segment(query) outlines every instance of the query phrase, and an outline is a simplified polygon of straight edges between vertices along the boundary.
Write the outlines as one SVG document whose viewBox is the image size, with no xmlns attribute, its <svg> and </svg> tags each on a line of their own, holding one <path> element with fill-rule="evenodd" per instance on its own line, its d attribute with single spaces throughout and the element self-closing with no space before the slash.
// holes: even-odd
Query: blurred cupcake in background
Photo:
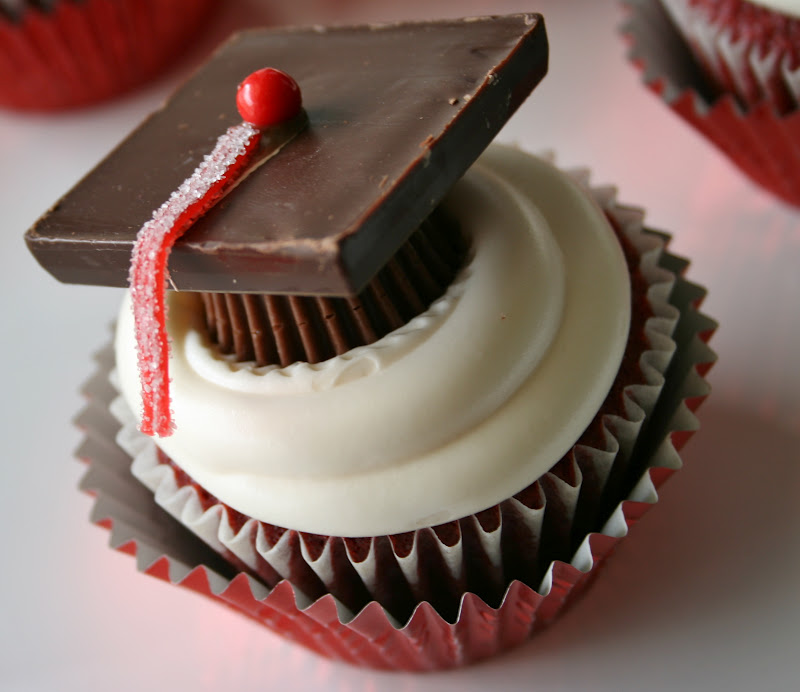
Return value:
<svg viewBox="0 0 800 692">
<path fill-rule="evenodd" d="M 644 70 L 644 82 L 677 113 L 712 141 L 751 179 L 790 204 L 800 207 L 800 152 L 792 143 L 800 140 L 800 1 L 791 0 L 624 0 L 632 14 L 622 30 L 633 42 L 629 58 Z"/>
<path fill-rule="evenodd" d="M 744 104 L 753 107 L 766 100 L 780 113 L 789 113 L 797 108 L 800 91 L 800 0 L 663 0 L 663 4 L 700 64 L 719 89 L 732 93 Z"/>
<path fill-rule="evenodd" d="M 215 0 L 0 0 L 0 107 L 24 110 L 56 110 L 80 106 L 110 98 L 146 81 L 156 75 L 182 52 L 216 4 Z"/>
</svg>

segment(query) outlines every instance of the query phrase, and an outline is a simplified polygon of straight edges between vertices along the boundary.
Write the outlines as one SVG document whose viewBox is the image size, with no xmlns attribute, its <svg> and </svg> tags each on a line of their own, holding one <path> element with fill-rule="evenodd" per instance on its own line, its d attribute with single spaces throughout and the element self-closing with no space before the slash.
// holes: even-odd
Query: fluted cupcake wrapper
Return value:
<svg viewBox="0 0 800 692">
<path fill-rule="evenodd" d="M 620 30 L 632 43 L 628 58 L 643 71 L 643 82 L 676 113 L 711 141 L 744 173 L 756 183 L 791 205 L 800 206 L 800 115 L 800 108 L 782 116 L 768 100 L 744 109 L 732 94 L 721 94 L 709 85 L 658 0 L 623 0 L 631 15 Z"/>
<path fill-rule="evenodd" d="M 397 546 L 372 540 L 369 553 L 354 560 L 340 539 L 329 539 L 321 549 L 294 532 L 283 533 L 276 542 L 260 533 L 255 521 L 234 531 L 222 506 L 204 508 L 192 486 L 178 488 L 172 468 L 161 463 L 153 445 L 128 426 L 113 441 L 111 437 L 121 425 L 107 408 L 115 389 L 103 377 L 112 366 L 107 353 L 101 359 L 103 371 L 87 387 L 91 403 L 79 420 L 89 431 L 79 455 L 92 462 L 83 486 L 100 494 L 93 519 L 114 527 L 112 543 L 123 550 L 138 552 L 143 569 L 231 604 L 280 633 L 332 658 L 375 667 L 417 670 L 449 667 L 471 662 L 518 644 L 554 618 L 590 582 L 619 539 L 657 498 L 656 488 L 681 465 L 677 451 L 697 425 L 691 410 L 709 391 L 702 377 L 714 358 L 704 343 L 715 326 L 695 309 L 704 291 L 679 277 L 687 263 L 662 251 L 663 237 L 641 230 L 641 213 L 615 205 L 613 189 L 601 189 L 594 194 L 640 251 L 655 315 L 646 324 L 652 348 L 641 357 L 646 383 L 626 389 L 626 418 L 610 416 L 605 420 L 606 450 L 576 447 L 571 481 L 551 472 L 536 484 L 548 503 L 560 505 L 555 525 L 547 519 L 546 504 L 511 499 L 498 511 L 503 521 L 516 527 L 512 546 L 502 539 L 507 526 L 495 526 L 481 514 L 461 520 L 458 540 L 430 528 L 416 533 L 408 545 Z M 362 587 L 382 598 L 387 564 L 393 561 L 412 593 L 414 607 L 393 615 L 374 600 L 349 608 L 353 571 Z M 550 542 L 549 552 L 569 551 L 537 569 L 523 566 L 524 584 L 509 568 L 508 553 L 519 553 L 518 538 L 522 533 L 530 543 Z M 137 474 L 155 489 L 155 499 L 182 521 L 177 523 L 160 514 L 151 497 L 129 497 L 131 480 L 126 473 L 132 455 Z M 185 523 L 217 550 L 206 550 L 202 559 L 177 544 Z M 311 572 L 331 594 L 311 594 L 297 575 Z M 112 407 L 115 415 L 126 421 L 124 406 L 117 401 Z M 435 584 L 418 578 L 439 569 Z M 471 587 L 475 571 L 480 572 L 478 594 Z M 443 595 L 438 591 L 444 583 L 453 591 Z M 192 539 L 191 551 L 205 551 Z M 219 554 L 228 559 L 220 568 Z"/>
<path fill-rule="evenodd" d="M 112 97 L 151 78 L 183 49 L 215 4 L 215 0 L 59 0 L 47 11 L 32 5 L 23 7 L 17 20 L 0 15 L 0 106 L 18 109 L 51 110 L 80 106 Z"/>
</svg>

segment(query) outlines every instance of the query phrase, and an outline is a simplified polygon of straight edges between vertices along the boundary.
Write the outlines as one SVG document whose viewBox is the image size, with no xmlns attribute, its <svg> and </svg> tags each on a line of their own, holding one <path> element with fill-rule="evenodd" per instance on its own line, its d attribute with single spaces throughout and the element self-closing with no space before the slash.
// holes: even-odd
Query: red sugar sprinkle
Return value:
<svg viewBox="0 0 800 692">
<path fill-rule="evenodd" d="M 218 140 L 214 149 L 140 230 L 135 242 L 129 276 L 132 298 L 143 406 L 141 431 L 149 435 L 170 436 L 173 428 L 170 406 L 168 365 L 169 347 L 165 324 L 166 318 L 165 294 L 168 256 L 176 240 L 229 189 L 252 159 L 260 143 L 260 131 L 248 123 L 241 123 L 228 129 Z"/>
</svg>

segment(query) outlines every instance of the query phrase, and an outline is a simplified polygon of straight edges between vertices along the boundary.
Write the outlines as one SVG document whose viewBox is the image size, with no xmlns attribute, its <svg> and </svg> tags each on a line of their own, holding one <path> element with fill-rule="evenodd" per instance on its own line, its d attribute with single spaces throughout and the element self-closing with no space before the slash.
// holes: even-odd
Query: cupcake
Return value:
<svg viewBox="0 0 800 692">
<path fill-rule="evenodd" d="M 180 54 L 215 5 L 213 0 L 6 0 L 0 1 L 0 106 L 15 109 L 48 111 L 82 106 L 112 97 L 151 79 Z"/>
<path fill-rule="evenodd" d="M 751 179 L 789 204 L 800 206 L 800 156 L 791 144 L 800 137 L 800 5 L 787 0 L 748 2 L 744 0 L 625 0 L 632 14 L 622 30 L 632 42 L 630 59 L 643 70 L 645 83 L 664 100 L 667 105 L 716 145 Z"/>
<path fill-rule="evenodd" d="M 746 106 L 755 106 L 764 101 L 771 103 L 777 112 L 783 114 L 796 110 L 800 99 L 800 3 L 788 0 L 661 0 L 692 51 L 715 85 L 722 91 L 733 93 Z"/>
<path fill-rule="evenodd" d="M 298 79 L 306 112 L 262 133 L 259 157 L 216 204 L 204 208 L 170 255 L 168 296 L 169 376 L 142 386 L 142 333 L 148 336 L 157 319 L 140 320 L 128 301 L 121 310 L 113 345 L 100 355 L 100 371 L 85 388 L 90 403 L 78 420 L 88 433 L 79 455 L 91 463 L 83 486 L 98 495 L 94 519 L 113 528 L 113 545 L 139 555 L 141 568 L 234 606 L 250 617 L 326 656 L 368 666 L 415 670 L 458 666 L 510 648 L 550 622 L 584 590 L 620 538 L 656 498 L 656 488 L 681 464 L 677 452 L 696 426 L 691 410 L 708 394 L 702 377 L 714 358 L 705 345 L 714 324 L 697 311 L 704 292 L 682 278 L 687 263 L 665 252 L 665 236 L 643 228 L 641 213 L 617 204 L 613 191 L 514 148 L 488 144 L 546 71 L 546 46 L 541 17 L 517 15 L 456 21 L 248 33 L 234 39 L 27 233 L 28 244 L 40 262 L 60 279 L 85 283 L 124 284 L 136 228 L 149 229 L 148 213 L 205 164 L 192 171 L 232 115 L 231 88 L 267 60 Z M 171 399 L 166 421 L 147 413 L 150 390 L 167 382 Z M 66 229 L 92 204 L 96 222 L 83 238 Z M 143 293 L 134 279 L 132 303 Z M 151 423 L 161 436 L 141 433 Z"/>
</svg>

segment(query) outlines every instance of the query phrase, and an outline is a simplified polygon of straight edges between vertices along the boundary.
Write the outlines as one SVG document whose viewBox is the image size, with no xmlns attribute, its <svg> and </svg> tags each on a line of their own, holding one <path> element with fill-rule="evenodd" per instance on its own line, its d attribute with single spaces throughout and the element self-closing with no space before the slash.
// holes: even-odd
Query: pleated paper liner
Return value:
<svg viewBox="0 0 800 692">
<path fill-rule="evenodd" d="M 172 535 L 186 530 L 156 509 L 151 497 L 128 476 L 129 457 L 112 439 L 119 425 L 106 408 L 114 392 L 104 377 L 112 365 L 108 352 L 101 359 L 101 372 L 86 387 L 91 402 L 78 421 L 87 429 L 87 439 L 78 454 L 92 463 L 83 487 L 99 494 L 94 520 L 114 527 L 113 545 L 140 554 L 143 569 L 236 606 L 251 617 L 325 655 L 362 665 L 417 670 L 457 666 L 496 653 L 519 643 L 554 618 L 589 583 L 626 529 L 657 499 L 656 489 L 681 463 L 676 452 L 697 426 L 691 411 L 708 393 L 702 376 L 714 360 L 705 343 L 715 325 L 696 310 L 704 291 L 680 278 L 686 263 L 662 251 L 663 239 L 650 231 L 640 232 L 642 214 L 614 205 L 612 190 L 595 191 L 627 234 L 633 232 L 651 276 L 649 293 L 657 315 L 647 320 L 653 349 L 644 355 L 642 371 L 649 383 L 627 388 L 625 399 L 628 417 L 607 417 L 603 421 L 608 450 L 586 451 L 585 459 L 573 459 L 573 479 L 565 481 L 550 473 L 542 484 L 559 486 L 554 497 L 568 499 L 578 510 L 569 512 L 575 549 L 548 564 L 541 578 L 524 584 L 513 574 L 504 574 L 502 527 L 490 517 L 479 515 L 459 523 L 472 526 L 455 539 L 446 531 L 441 539 L 435 530 L 422 531 L 408 544 L 400 547 L 394 560 L 411 590 L 424 588 L 419 565 L 440 563 L 438 575 L 429 574 L 428 589 L 440 584 L 455 585 L 453 612 L 438 613 L 429 601 L 420 599 L 406 618 L 399 621 L 373 600 L 354 612 L 330 594 L 312 598 L 284 578 L 269 590 L 255 574 L 252 562 L 260 547 L 248 539 L 240 542 L 222 519 L 220 507 L 204 513 L 191 486 L 167 495 L 178 503 L 169 507 L 191 521 L 194 513 L 207 537 L 231 561 L 219 569 L 218 553 L 209 550 L 202 558 L 197 540 L 188 541 L 192 551 Z M 380 576 L 371 566 L 391 564 L 374 548 L 372 556 L 356 553 L 349 569 L 358 573 L 364 587 L 380 592 Z M 324 584 L 341 564 L 328 548 L 311 552 L 304 542 L 308 570 L 315 573 Z M 534 539 L 547 535 L 546 521 L 536 502 L 520 503 L 521 530 Z M 483 598 L 469 590 L 472 581 L 499 588 L 500 598 Z M 582 484 L 607 490 L 591 492 L 592 502 L 576 502 Z M 167 485 L 175 475 L 168 466 L 160 465 Z M 244 571 L 231 579 L 231 566 L 244 567 Z M 145 449 L 136 464 L 148 464 Z M 582 510 L 595 504 L 592 518 Z M 280 555 L 274 555 L 276 567 L 281 568 Z M 628 467 L 622 475 L 613 470 Z"/>
<path fill-rule="evenodd" d="M 371 344 L 423 312 L 438 298 L 442 296 L 463 264 L 468 248 L 458 225 L 436 209 L 360 294 L 349 298 L 216 293 L 202 293 L 202 305 L 210 339 L 222 353 L 231 355 L 239 362 L 252 361 L 256 366 L 277 365 L 284 367 L 298 361 L 318 363 L 363 345 Z"/>
<path fill-rule="evenodd" d="M 660 0 L 700 65 L 721 90 L 736 94 L 743 104 L 754 106 L 765 100 L 771 103 L 777 112 L 783 114 L 796 110 L 800 102 L 800 20 L 760 6 L 736 0 Z"/>
<path fill-rule="evenodd" d="M 51 3 L 38 3 L 25 0 L 17 12 L 0 11 L 0 106 L 17 109 L 54 110 L 85 105 L 115 96 L 153 77 L 183 50 L 216 4 L 215 0 L 56 0 Z"/>
<path fill-rule="evenodd" d="M 659 0 L 623 0 L 631 14 L 621 30 L 631 44 L 629 59 L 642 70 L 644 83 L 676 113 L 711 141 L 749 178 L 787 203 L 800 207 L 800 109 L 796 108 L 783 115 L 767 100 L 750 107 L 742 107 L 733 94 L 720 92 L 710 84 L 670 20 Z"/>
</svg>

